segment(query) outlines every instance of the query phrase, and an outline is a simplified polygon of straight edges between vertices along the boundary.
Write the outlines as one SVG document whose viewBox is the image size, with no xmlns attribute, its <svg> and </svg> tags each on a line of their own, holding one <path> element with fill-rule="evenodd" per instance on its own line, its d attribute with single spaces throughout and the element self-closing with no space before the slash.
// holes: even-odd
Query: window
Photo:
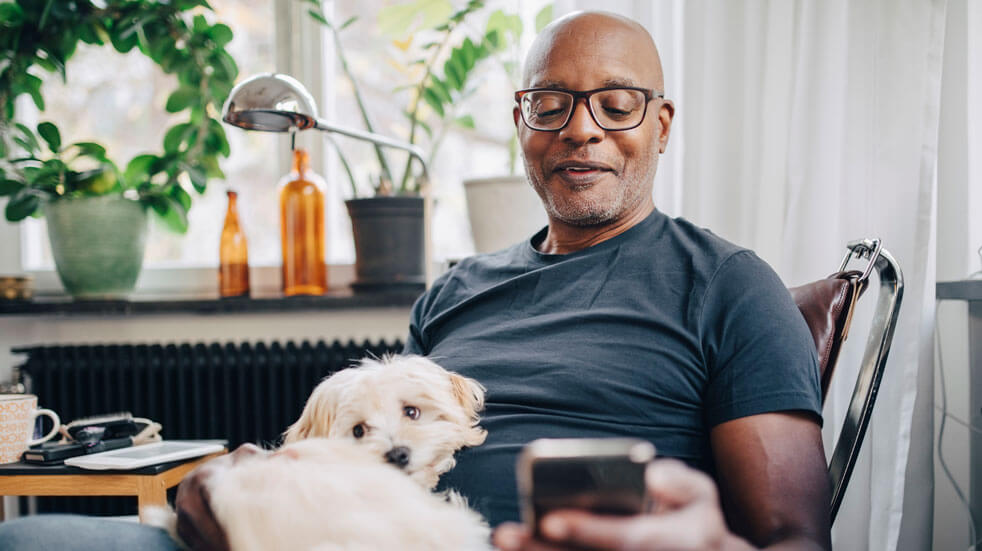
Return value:
<svg viewBox="0 0 982 551">
<path fill-rule="evenodd" d="M 276 183 L 289 168 L 289 138 L 282 135 L 245 131 L 225 126 L 232 153 L 223 163 L 226 181 L 211 181 L 204 196 L 194 194 L 187 235 L 170 234 L 154 217 L 139 289 L 155 291 L 212 289 L 211 271 L 218 263 L 218 243 L 226 206 L 225 190 L 230 186 L 240 192 L 239 209 L 249 244 L 250 266 L 277 268 L 280 262 Z M 108 47 L 81 46 L 68 65 L 68 83 L 48 74 L 44 87 L 47 110 L 38 114 L 24 97 L 17 113 L 25 122 L 71 120 L 71 124 L 60 123 L 64 141 L 88 140 L 104 143 L 119 166 L 141 152 L 160 151 L 164 130 L 185 114 L 170 115 L 161 108 L 176 84 L 151 61 L 138 52 L 122 55 Z M 309 5 L 297 0 L 209 0 L 219 19 L 233 29 L 235 36 L 228 48 L 239 65 L 239 79 L 261 72 L 283 71 L 301 80 L 318 100 L 321 116 L 346 127 L 364 128 L 349 84 L 336 65 L 331 35 L 306 14 Z M 518 47 L 489 62 L 489 69 L 479 74 L 475 93 L 459 107 L 459 115 L 473 117 L 474 130 L 456 128 L 420 145 L 441 144 L 431 163 L 435 201 L 433 236 L 436 260 L 461 257 L 472 251 L 461 180 L 465 178 L 509 173 L 509 147 L 514 131 L 511 118 L 511 92 L 514 87 L 501 63 L 522 59 L 524 48 Z M 359 19 L 341 35 L 353 71 L 357 74 L 377 132 L 406 140 L 409 123 L 403 113 L 409 101 L 409 91 L 396 89 L 409 80 L 390 62 L 397 46 L 379 29 L 377 14 L 388 2 L 325 1 L 325 7 L 337 22 L 356 15 Z M 298 143 L 311 151 L 315 169 L 328 180 L 328 263 L 349 264 L 355 261 L 348 219 L 342 200 L 351 196 L 350 186 L 321 132 L 300 133 Z M 43 273 L 54 269 L 43 219 L 20 223 L 21 270 Z M 533 34 L 534 17 L 545 0 L 491 0 L 483 13 L 476 14 L 466 32 L 479 37 L 490 12 L 499 8 L 523 15 L 526 47 Z M 351 163 L 364 197 L 378 173 L 374 152 L 368 144 L 340 137 L 336 138 Z M 391 150 L 388 162 L 398 174 L 405 165 L 405 156 Z M 153 277 L 180 268 L 183 277 Z M 207 277 L 189 277 L 193 270 L 209 273 Z"/>
</svg>

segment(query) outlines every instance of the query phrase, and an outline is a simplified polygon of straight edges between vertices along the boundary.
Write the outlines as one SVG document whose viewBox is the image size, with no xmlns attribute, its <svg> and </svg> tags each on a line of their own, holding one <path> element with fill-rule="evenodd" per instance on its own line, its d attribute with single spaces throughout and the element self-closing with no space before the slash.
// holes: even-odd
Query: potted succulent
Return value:
<svg viewBox="0 0 982 551">
<path fill-rule="evenodd" d="M 220 121 L 215 118 L 237 75 L 237 65 L 224 48 L 232 39 L 232 30 L 220 23 L 209 23 L 203 12 L 211 10 L 205 0 L 77 0 L 72 2 L 19 0 L 0 5 L 0 196 L 8 197 L 4 215 L 10 222 L 44 215 L 58 272 L 67 291 L 76 298 L 119 298 L 131 291 L 141 270 L 149 210 L 155 212 L 173 231 L 187 231 L 187 213 L 192 201 L 190 191 L 204 192 L 209 178 L 223 177 L 217 160 L 230 152 Z M 165 73 L 177 75 L 178 88 L 167 98 L 166 110 L 171 113 L 187 113 L 187 118 L 166 131 L 162 152 L 141 154 L 118 166 L 103 146 L 94 142 L 63 143 L 57 124 L 47 120 L 32 128 L 15 121 L 15 101 L 26 93 L 42 113 L 45 106 L 39 69 L 66 78 L 66 66 L 80 43 L 111 46 L 121 54 L 136 49 L 156 62 Z"/>
<path fill-rule="evenodd" d="M 490 13 L 479 37 L 469 36 L 464 24 L 485 8 L 482 0 L 470 0 L 459 10 L 453 10 L 449 2 L 417 1 L 387 6 L 379 12 L 379 25 L 395 44 L 407 82 L 395 90 L 409 95 L 405 113 L 410 127 L 405 140 L 414 145 L 424 145 L 431 163 L 445 134 L 451 128 L 474 128 L 473 117 L 458 112 L 461 101 L 473 92 L 474 76 L 481 64 L 505 49 L 520 34 L 521 20 L 498 10 Z M 423 197 L 425 182 L 413 171 L 411 158 L 401 171 L 394 170 L 382 148 L 375 147 L 379 176 L 369 197 L 363 195 L 343 152 L 332 139 L 351 186 L 351 198 L 346 203 L 352 223 L 356 254 L 356 288 L 374 288 L 404 285 L 419 286 L 424 283 L 423 246 Z M 375 131 L 356 78 L 347 60 L 340 33 L 356 22 L 354 17 L 337 26 L 325 15 L 319 0 L 304 0 L 314 5 L 309 14 L 331 30 L 340 68 L 351 83 L 362 121 L 369 132 Z"/>
</svg>

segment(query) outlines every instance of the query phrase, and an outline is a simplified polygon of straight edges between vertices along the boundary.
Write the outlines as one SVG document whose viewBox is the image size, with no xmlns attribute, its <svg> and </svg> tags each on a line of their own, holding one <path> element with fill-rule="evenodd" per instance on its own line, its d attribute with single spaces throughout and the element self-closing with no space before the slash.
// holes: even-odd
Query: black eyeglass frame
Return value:
<svg viewBox="0 0 982 551">
<path fill-rule="evenodd" d="M 531 130 L 543 132 L 558 132 L 564 129 L 569 123 L 576 108 L 576 105 L 581 98 L 585 99 L 586 108 L 591 117 L 598 127 L 606 131 L 622 131 L 631 130 L 641 125 L 645 120 L 648 104 L 655 98 L 664 99 L 664 92 L 653 89 L 627 86 L 612 86 L 583 91 L 578 91 L 561 88 L 530 88 L 516 91 L 514 95 L 523 123 Z M 644 109 L 640 120 L 634 126 L 613 129 L 605 127 L 598 119 L 594 112 L 590 98 L 597 93 L 612 90 L 632 90 L 642 92 L 645 97 Z M 538 129 L 530 125 L 526 119 L 521 101 L 524 96 L 532 92 L 558 92 L 570 95 L 573 99 L 572 105 L 563 124 L 555 129 Z"/>
</svg>

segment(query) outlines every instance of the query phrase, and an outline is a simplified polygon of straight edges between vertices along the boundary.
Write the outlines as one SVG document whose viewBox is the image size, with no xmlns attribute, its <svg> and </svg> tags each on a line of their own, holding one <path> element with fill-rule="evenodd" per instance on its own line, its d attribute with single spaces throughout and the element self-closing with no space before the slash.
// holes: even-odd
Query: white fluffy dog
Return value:
<svg viewBox="0 0 982 551">
<path fill-rule="evenodd" d="M 447 371 L 426 358 L 415 356 L 393 356 L 379 360 L 367 359 L 322 381 L 313 391 L 299 419 L 284 433 L 284 445 L 278 451 L 247 457 L 208 480 L 209 500 L 216 518 L 226 531 L 232 551 L 279 549 L 314 549 L 321 551 L 398 549 L 405 551 L 489 550 L 489 527 L 478 514 L 462 506 L 462 500 L 431 493 L 441 474 L 455 466 L 454 453 L 462 447 L 483 444 L 487 433 L 477 425 L 484 400 L 484 388 L 475 381 Z M 174 526 L 172 512 L 168 523 L 153 519 L 153 524 Z"/>
<path fill-rule="evenodd" d="M 428 359 L 418 356 L 392 356 L 381 360 L 365 359 L 357 367 L 343 370 L 324 380 L 314 389 L 300 417 L 284 434 L 285 444 L 312 437 L 350 440 L 366 447 L 405 471 L 409 476 L 425 488 L 434 489 L 440 476 L 455 465 L 454 452 L 466 446 L 475 446 L 484 442 L 487 432 L 478 426 L 479 415 L 484 403 L 484 388 L 476 381 L 447 371 Z"/>
<path fill-rule="evenodd" d="M 285 445 L 275 452 L 248 457 L 215 477 L 211 485 L 210 503 L 215 516 L 227 533 L 232 551 L 266 551 L 276 549 L 330 551 L 489 551 L 489 529 L 477 513 L 453 504 L 422 488 L 376 454 L 352 441 L 314 438 Z"/>
</svg>

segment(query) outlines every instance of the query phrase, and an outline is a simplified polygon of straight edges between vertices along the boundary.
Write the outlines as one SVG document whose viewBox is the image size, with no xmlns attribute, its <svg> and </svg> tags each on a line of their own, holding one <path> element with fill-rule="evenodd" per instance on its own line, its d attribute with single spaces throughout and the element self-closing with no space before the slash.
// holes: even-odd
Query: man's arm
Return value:
<svg viewBox="0 0 982 551">
<path fill-rule="evenodd" d="M 712 429 L 711 438 L 718 471 L 721 497 L 709 476 L 673 461 L 656 460 L 647 473 L 647 487 L 657 509 L 651 514 L 628 517 L 600 516 L 572 510 L 553 513 L 543 519 L 542 530 L 550 542 L 532 540 L 528 527 L 505 523 L 495 533 L 495 543 L 504 551 L 554 551 L 572 546 L 584 549 L 725 551 L 748 550 L 757 547 L 775 550 L 815 550 L 830 549 L 829 513 L 830 489 L 818 424 L 806 414 L 788 413 L 769 413 L 732 420 Z"/>
<path fill-rule="evenodd" d="M 749 416 L 722 423 L 712 429 L 710 436 L 717 472 L 717 480 L 724 511 L 731 529 L 757 546 L 772 549 L 830 549 L 830 515 L 831 489 L 819 425 L 809 413 L 780 412 Z"/>
</svg>

